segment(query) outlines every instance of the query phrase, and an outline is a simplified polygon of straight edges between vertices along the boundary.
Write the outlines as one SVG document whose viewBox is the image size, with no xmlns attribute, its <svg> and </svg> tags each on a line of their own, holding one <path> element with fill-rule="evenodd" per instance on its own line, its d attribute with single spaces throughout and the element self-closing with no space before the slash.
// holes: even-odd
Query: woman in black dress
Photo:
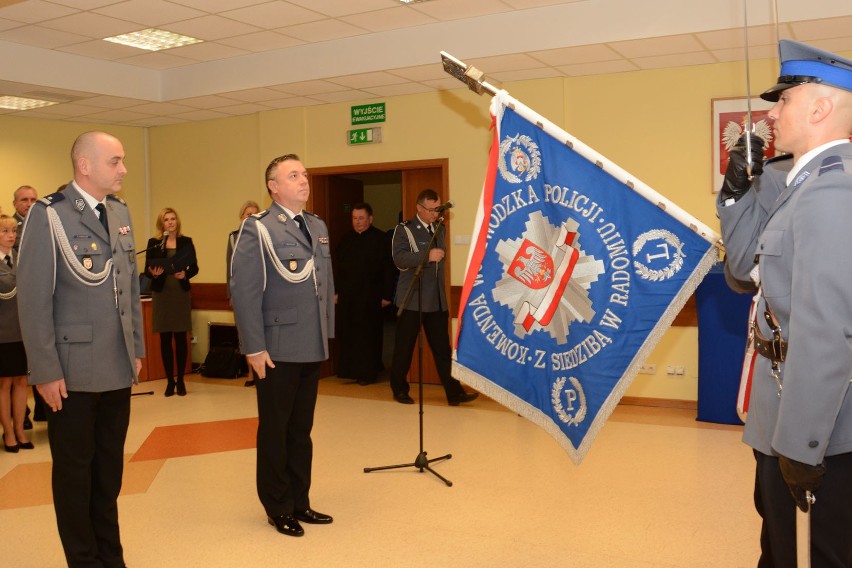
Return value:
<svg viewBox="0 0 852 568">
<path fill-rule="evenodd" d="M 34 449 L 33 444 L 27 438 L 24 427 L 28 390 L 27 376 L 28 368 L 26 353 L 21 338 L 18 316 L 16 293 L 16 279 L 15 270 L 17 259 L 13 249 L 16 240 L 17 222 L 13 217 L 2 215 L 0 219 L 0 421 L 3 427 L 3 444 L 6 452 L 15 453 L 22 449 Z"/>
<path fill-rule="evenodd" d="M 190 279 L 199 273 L 194 246 L 190 238 L 182 235 L 180 219 L 173 208 L 165 208 L 159 213 L 156 224 L 158 234 L 147 241 L 146 270 L 152 278 L 152 330 L 160 334 L 161 353 L 167 377 L 166 398 L 176 393 L 180 396 L 187 394 L 184 379 L 187 357 L 187 332 L 191 331 Z M 177 373 L 177 381 L 175 381 L 175 362 Z"/>
</svg>

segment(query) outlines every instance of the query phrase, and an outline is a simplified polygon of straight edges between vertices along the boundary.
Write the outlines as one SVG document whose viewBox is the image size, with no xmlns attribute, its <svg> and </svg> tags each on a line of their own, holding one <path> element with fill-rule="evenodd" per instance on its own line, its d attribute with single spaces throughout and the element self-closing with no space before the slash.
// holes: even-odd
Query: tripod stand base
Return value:
<svg viewBox="0 0 852 568">
<path fill-rule="evenodd" d="M 448 480 L 432 469 L 429 464 L 440 461 L 453 458 L 451 453 L 437 458 L 427 459 L 427 452 L 421 451 L 418 455 L 413 463 L 383 466 L 368 468 L 364 468 L 364 473 L 368 473 L 374 471 L 394 469 L 409 467 L 416 467 L 422 472 L 426 470 L 433 474 L 445 483 L 448 487 L 452 487 L 452 482 Z"/>
</svg>

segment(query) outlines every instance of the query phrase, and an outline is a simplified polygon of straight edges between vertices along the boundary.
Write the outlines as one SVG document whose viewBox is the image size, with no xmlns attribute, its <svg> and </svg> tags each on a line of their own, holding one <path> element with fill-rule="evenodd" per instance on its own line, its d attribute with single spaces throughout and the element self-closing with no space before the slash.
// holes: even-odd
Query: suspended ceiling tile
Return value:
<svg viewBox="0 0 852 568">
<path fill-rule="evenodd" d="M 410 8 L 431 16 L 442 21 L 462 19 L 511 11 L 510 5 L 494 0 L 431 0 L 427 2 L 412 4 Z"/>
<path fill-rule="evenodd" d="M 331 19 L 327 19 L 279 28 L 274 31 L 305 41 L 318 42 L 366 34 L 367 30 L 339 20 Z"/>
<path fill-rule="evenodd" d="M 352 100 L 369 99 L 373 98 L 371 94 L 358 90 L 346 90 L 330 93 L 319 93 L 313 95 L 310 97 L 328 103 L 332 103 L 343 102 Z"/>
<path fill-rule="evenodd" d="M 255 89 L 251 89 L 222 93 L 222 98 L 229 99 L 229 104 L 233 105 L 235 100 L 246 102 L 259 102 L 276 99 L 281 97 L 281 92 L 270 88 L 257 88 Z"/>
<path fill-rule="evenodd" d="M 288 0 L 291 4 L 295 4 L 312 10 L 330 17 L 336 17 L 369 12 L 400 5 L 399 0 Z"/>
<path fill-rule="evenodd" d="M 615 51 L 628 58 L 635 58 L 650 57 L 675 53 L 687 53 L 701 51 L 704 47 L 691 35 L 677 35 L 670 36 L 613 42 L 607 44 Z"/>
<path fill-rule="evenodd" d="M 649 57 L 631 58 L 631 61 L 642 69 L 652 69 L 672 67 L 679 67 L 717 63 L 711 54 L 705 51 L 679 54 L 664 55 Z"/>
<path fill-rule="evenodd" d="M 205 12 L 163 0 L 128 0 L 120 3 L 110 5 L 94 10 L 95 13 L 141 24 L 147 27 L 158 27 L 170 23 L 202 16 Z"/>
<path fill-rule="evenodd" d="M 323 19 L 325 16 L 316 12 L 282 1 L 272 1 L 225 12 L 221 15 L 232 19 L 263 28 L 278 27 L 278 24 L 285 22 L 292 24 L 296 24 Z"/>
<path fill-rule="evenodd" d="M 204 42 L 175 48 L 168 50 L 168 54 L 191 59 L 198 61 L 214 61 L 245 55 L 249 51 L 218 43 Z"/>
<path fill-rule="evenodd" d="M 421 13 L 401 5 L 397 7 L 365 13 L 354 14 L 342 17 L 340 19 L 356 26 L 375 32 L 385 31 L 405 28 L 430 24 L 437 22 L 438 20 L 426 14 Z"/>
<path fill-rule="evenodd" d="M 423 84 L 417 83 L 401 83 L 399 84 L 374 86 L 366 89 L 371 93 L 377 96 L 397 96 L 414 94 L 434 91 L 434 89 Z"/>
<path fill-rule="evenodd" d="M 568 76 L 584 76 L 627 72 L 639 70 L 639 67 L 628 61 L 620 60 L 590 63 L 563 66 L 559 66 L 558 69 Z"/>
<path fill-rule="evenodd" d="M 313 81 L 306 81 L 272 86 L 276 89 L 289 94 L 301 96 L 312 96 L 325 93 L 333 92 L 337 92 L 341 90 L 341 86 L 324 80 L 315 80 Z"/>
<path fill-rule="evenodd" d="M 555 68 L 549 67 L 543 67 L 541 68 L 499 72 L 491 74 L 486 74 L 485 80 L 492 84 L 495 80 L 503 83 L 515 81 L 520 81 L 542 79 L 565 76 L 562 72 Z"/>
<path fill-rule="evenodd" d="M 434 63 L 436 64 L 421 65 L 390 70 L 389 72 L 396 75 L 412 81 L 422 81 L 436 79 L 441 79 L 447 76 L 441 63 Z"/>
<path fill-rule="evenodd" d="M 551 66 L 570 65 L 616 60 L 621 59 L 621 55 L 605 44 L 597 44 L 593 45 L 588 45 L 530 52 L 530 56 Z"/>
<path fill-rule="evenodd" d="M 32 24 L 55 18 L 61 18 L 72 14 L 79 13 L 76 9 L 64 6 L 58 6 L 51 2 L 46 2 L 42 0 L 28 0 L 28 1 L 10 5 L 6 7 L 0 8 L 0 18 L 12 20 Z"/>
<path fill-rule="evenodd" d="M 28 25 L 0 32 L 0 40 L 29 45 L 42 48 L 51 49 L 90 41 L 89 37 L 84 36 L 72 33 L 44 28 L 36 25 Z"/>
<path fill-rule="evenodd" d="M 261 28 L 216 15 L 208 15 L 180 22 L 173 23 L 168 26 L 169 31 L 209 41 L 217 40 L 258 32 Z"/>
<path fill-rule="evenodd" d="M 140 30 L 140 24 L 110 17 L 90 12 L 82 12 L 65 17 L 42 22 L 41 26 L 72 33 L 76 33 L 93 38 L 100 39 Z"/>
<path fill-rule="evenodd" d="M 360 89 L 378 86 L 397 84 L 405 82 L 405 79 L 389 73 L 383 72 L 374 72 L 330 78 L 327 81 L 353 89 Z"/>
</svg>

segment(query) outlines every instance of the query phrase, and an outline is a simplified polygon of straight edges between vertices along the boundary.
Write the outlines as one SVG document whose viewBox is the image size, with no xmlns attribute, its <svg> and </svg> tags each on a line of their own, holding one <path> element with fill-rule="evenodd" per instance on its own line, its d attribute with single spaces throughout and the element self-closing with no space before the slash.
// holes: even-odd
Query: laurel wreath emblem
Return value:
<svg viewBox="0 0 852 568">
<path fill-rule="evenodd" d="M 634 259 L 638 258 L 638 254 L 649 241 L 654 240 L 661 239 L 665 241 L 676 250 L 671 261 L 668 266 L 662 269 L 656 270 L 651 269 L 643 264 L 639 260 L 634 260 L 634 266 L 638 275 L 644 279 L 652 281 L 661 281 L 669 279 L 677 273 L 683 266 L 685 255 L 683 251 L 683 244 L 676 235 L 667 230 L 655 229 L 642 234 L 635 241 L 633 247 L 633 255 Z"/>
<path fill-rule="evenodd" d="M 560 377 L 554 383 L 552 389 L 551 398 L 554 409 L 561 421 L 569 425 L 578 426 L 585 419 L 587 412 L 587 407 L 585 395 L 580 383 L 575 377 L 570 377 L 571 384 L 578 392 L 580 407 L 576 414 L 573 417 L 565 411 L 561 401 L 561 396 L 562 390 L 566 382 L 566 377 Z"/>
<path fill-rule="evenodd" d="M 536 143 L 532 141 L 531 137 L 527 135 L 518 135 L 514 137 L 507 136 L 502 142 L 500 146 L 500 156 L 498 162 L 498 168 L 505 180 L 510 183 L 518 183 L 531 181 L 537 177 L 541 169 L 541 154 Z M 523 179 L 511 171 L 506 162 L 506 156 L 511 150 L 515 143 L 525 150 L 525 155 L 529 158 L 530 166 L 526 171 Z"/>
</svg>

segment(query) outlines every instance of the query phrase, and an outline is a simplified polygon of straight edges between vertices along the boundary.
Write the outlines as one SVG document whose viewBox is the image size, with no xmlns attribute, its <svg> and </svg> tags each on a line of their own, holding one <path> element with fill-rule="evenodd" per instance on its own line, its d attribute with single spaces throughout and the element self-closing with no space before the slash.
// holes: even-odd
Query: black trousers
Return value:
<svg viewBox="0 0 852 568">
<path fill-rule="evenodd" d="M 449 400 L 460 396 L 464 391 L 459 381 L 451 377 L 451 351 L 448 330 L 448 321 L 449 315 L 447 311 L 422 312 L 422 325 L 433 355 L 438 374 Z M 420 328 L 420 314 L 414 310 L 404 310 L 396 320 L 395 343 L 391 371 L 391 387 L 395 395 L 409 392 L 410 386 L 406 379 L 411 363 Z"/>
<path fill-rule="evenodd" d="M 95 567 L 125 567 L 119 531 L 117 500 L 122 484 L 125 439 L 129 422 L 131 388 L 119 390 L 96 393 L 71 391 L 63 402 L 60 412 L 47 411 L 49 443 L 53 461 L 52 486 L 58 529 L 68 565 L 72 568 Z"/>
<path fill-rule="evenodd" d="M 257 444 L 257 489 L 260 500 L 268 516 L 274 517 L 306 509 L 310 506 L 309 491 L 311 483 L 312 449 L 311 433 L 317 397 L 320 363 L 291 363 L 275 361 L 275 368 L 266 368 L 266 378 L 257 380 L 258 423 Z"/>
<path fill-rule="evenodd" d="M 811 564 L 813 568 L 849 568 L 852 564 L 852 453 L 825 457 L 826 473 L 820 488 L 815 493 L 816 502 L 811 508 Z M 756 475 L 754 499 L 756 508 L 763 521 L 761 533 L 761 555 L 757 568 L 796 568 L 796 505 L 781 474 L 778 459 L 755 451 L 756 464 Z"/>
</svg>

